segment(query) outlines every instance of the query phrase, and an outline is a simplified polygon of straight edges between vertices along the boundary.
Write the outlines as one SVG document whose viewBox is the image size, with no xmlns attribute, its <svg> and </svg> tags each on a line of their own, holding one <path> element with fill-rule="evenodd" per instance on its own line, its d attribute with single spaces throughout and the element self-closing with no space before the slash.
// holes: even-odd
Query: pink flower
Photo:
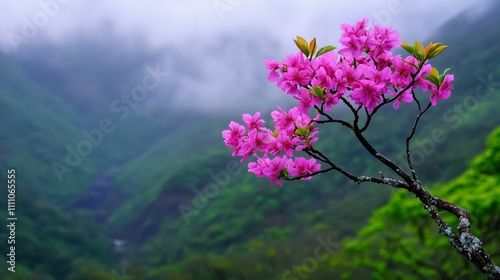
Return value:
<svg viewBox="0 0 500 280">
<path fill-rule="evenodd" d="M 282 77 L 277 79 L 277 84 L 280 89 L 289 94 L 295 95 L 297 92 L 298 86 L 306 86 L 309 84 L 314 72 L 310 65 L 310 61 L 300 52 L 295 55 L 285 57 L 285 61 L 282 65 Z M 269 67 L 273 68 L 276 66 L 271 63 L 270 62 Z"/>
<path fill-rule="evenodd" d="M 312 174 L 321 170 L 321 168 L 320 164 L 316 163 L 316 159 L 312 158 L 308 160 L 302 157 L 298 157 L 293 160 L 294 161 L 290 160 L 288 161 L 287 168 L 288 171 L 290 176 L 294 177 L 298 177 L 307 175 Z M 310 177 L 304 177 L 306 178 L 302 178 L 302 180 L 309 180 L 312 178 Z"/>
<path fill-rule="evenodd" d="M 398 109 L 400 102 L 403 102 L 401 101 L 408 103 L 413 102 L 414 99 L 412 94 L 411 93 L 411 89 L 409 89 L 398 97 L 395 101 L 393 105 L 394 110 L 395 109 Z"/>
<path fill-rule="evenodd" d="M 378 70 L 388 66 L 392 64 L 391 63 L 393 57 L 391 52 L 389 51 L 385 51 L 383 52 L 378 54 L 378 55 L 374 57 L 372 55 L 372 57 L 377 63 L 376 69 Z"/>
<path fill-rule="evenodd" d="M 282 108 L 278 107 L 279 111 L 273 111 L 271 114 L 275 124 L 275 128 L 281 131 L 293 131 L 294 129 L 294 124 L 296 120 L 299 116 L 299 112 L 297 108 L 295 107 L 291 109 L 287 112 L 284 112 Z"/>
<path fill-rule="evenodd" d="M 370 50 L 372 55 L 376 57 L 386 51 L 389 51 L 398 46 L 402 43 L 399 39 L 399 33 L 391 28 L 386 28 L 380 26 L 373 22 L 374 29 L 369 32 L 371 39 L 367 44 Z"/>
<path fill-rule="evenodd" d="M 365 49 L 367 37 L 367 32 L 366 28 L 368 24 L 368 18 L 364 18 L 357 22 L 352 26 L 346 23 L 341 24 L 341 28 L 344 32 L 341 36 L 339 41 L 344 47 L 338 53 L 343 56 L 348 57 L 357 58 L 363 51 Z"/>
<path fill-rule="evenodd" d="M 326 70 L 322 67 L 321 67 L 316 71 L 315 75 L 311 81 L 311 85 L 313 86 L 317 86 L 324 87 L 328 90 L 332 89 L 333 87 L 333 83 L 331 77 L 327 74 Z"/>
<path fill-rule="evenodd" d="M 324 68 L 328 76 L 334 75 L 333 74 L 337 67 L 337 56 L 336 52 L 332 51 L 330 51 L 316 58 L 311 61 L 311 65 L 312 69 L 317 70 L 320 68 Z"/>
<path fill-rule="evenodd" d="M 280 133 L 277 139 L 277 146 L 279 150 L 284 151 L 287 156 L 292 157 L 293 155 L 293 151 L 295 148 L 295 144 L 300 141 L 300 139 L 296 137 L 292 137 L 290 134 L 281 132 L 283 133 Z"/>
<path fill-rule="evenodd" d="M 299 85 L 304 86 L 308 85 L 311 80 L 313 73 L 312 69 L 308 68 L 302 68 L 288 67 L 286 72 L 283 73 L 283 78 L 286 80 L 293 82 L 294 85 Z"/>
<path fill-rule="evenodd" d="M 240 140 L 243 136 L 246 130 L 245 130 L 244 126 L 241 125 L 233 121 L 231 121 L 229 125 L 230 130 L 226 130 L 222 131 L 222 135 L 224 139 L 224 142 L 227 146 L 232 147 L 236 147 L 240 144 Z"/>
<path fill-rule="evenodd" d="M 377 70 L 372 67 L 365 67 L 365 70 L 363 74 L 367 79 L 370 79 L 379 84 L 389 84 L 392 76 L 392 72 L 390 68 L 389 67 L 385 67 L 381 70 Z"/>
<path fill-rule="evenodd" d="M 361 104 L 366 107 L 369 111 L 373 110 L 376 106 L 382 102 L 382 95 L 381 90 L 383 87 L 383 85 L 376 84 L 376 83 L 370 80 L 362 80 L 353 84 L 354 88 L 351 94 L 350 93 L 350 97 L 357 105 Z"/>
<path fill-rule="evenodd" d="M 257 150 L 257 151 L 266 152 L 268 145 L 269 132 L 259 132 L 259 131 L 255 129 L 248 132 L 248 141 L 246 144 L 248 145 L 248 149 Z"/>
<path fill-rule="evenodd" d="M 254 155 L 254 150 L 253 145 L 249 143 L 249 139 L 250 140 L 248 136 L 243 136 L 241 140 L 239 145 L 234 149 L 232 155 L 235 156 L 241 156 L 242 158 L 240 161 L 241 163 L 251 156 Z"/>
<path fill-rule="evenodd" d="M 264 120 L 260 119 L 260 112 L 257 112 L 253 115 L 255 116 L 252 116 L 248 114 L 244 114 L 242 115 L 244 123 L 247 125 L 249 131 L 254 130 L 258 130 L 262 129 L 262 125 L 266 122 Z"/>
<path fill-rule="evenodd" d="M 329 93 L 328 92 L 325 96 L 325 110 L 328 111 L 330 110 L 332 106 L 337 105 L 339 102 L 340 94 L 338 93 L 333 94 Z"/>
<path fill-rule="evenodd" d="M 392 59 L 392 63 L 394 67 L 394 71 L 392 76 L 391 83 L 396 87 L 404 87 L 411 83 L 412 78 L 411 75 L 415 73 L 418 62 L 413 56 L 409 56 L 403 60 L 399 54 Z"/>
<path fill-rule="evenodd" d="M 278 70 L 280 66 L 279 63 L 273 60 L 265 59 L 266 68 L 270 70 L 268 77 L 269 82 L 276 82 L 279 78 L 279 73 L 276 71 Z"/>
<path fill-rule="evenodd" d="M 249 162 L 248 165 L 248 171 L 255 174 L 258 178 L 267 176 L 263 173 L 265 167 L 266 168 L 267 168 L 269 164 L 270 160 L 269 158 L 265 157 L 263 158 L 257 158 L 257 162 Z"/>
<path fill-rule="evenodd" d="M 352 84 L 360 79 L 363 73 L 361 68 L 354 68 L 350 63 L 345 60 L 344 61 L 344 62 L 340 64 L 340 67 L 342 71 L 343 75 L 346 79 L 348 84 Z"/>
<path fill-rule="evenodd" d="M 341 69 L 337 69 L 335 72 L 335 80 L 334 80 L 336 88 L 336 91 L 341 95 L 345 94 L 348 90 L 348 86 L 349 86 L 347 79 L 344 75 L 343 71 Z"/>
<path fill-rule="evenodd" d="M 282 78 L 279 78 L 277 84 L 280 89 L 286 93 L 292 95 L 296 95 L 298 91 L 297 86 L 297 82 L 293 80 L 288 80 L 284 77 L 280 77 Z"/>
<path fill-rule="evenodd" d="M 298 105 L 297 108 L 300 114 L 302 114 L 306 115 L 311 107 L 314 107 L 315 104 L 321 104 L 322 100 L 317 97 L 311 94 L 307 89 L 302 88 L 298 90 L 298 95 L 293 97 L 300 101 L 299 107 Z"/>
<path fill-rule="evenodd" d="M 266 156 L 269 154 L 275 155 L 279 155 L 281 152 L 280 148 L 278 146 L 278 140 L 275 136 L 271 135 L 270 135 L 267 148 L 265 155 Z"/>
<path fill-rule="evenodd" d="M 432 91 L 430 98 L 432 105 L 435 106 L 439 100 L 446 99 L 450 97 L 452 88 L 454 87 L 450 83 L 454 80 L 454 76 L 453 74 L 449 74 L 445 76 L 443 81 L 437 90 L 436 89 Z"/>
<path fill-rule="evenodd" d="M 418 74 L 415 78 L 415 85 L 420 87 L 423 92 L 426 92 L 433 84 L 425 78 L 430 72 L 432 68 L 433 67 L 429 64 L 425 64 L 427 65 L 424 65 Z"/>
<path fill-rule="evenodd" d="M 280 157 L 278 156 L 267 162 L 265 167 L 263 167 L 262 172 L 265 176 L 269 177 L 271 181 L 271 185 L 275 183 L 275 182 L 280 186 L 282 186 L 281 177 L 280 177 L 283 170 L 286 166 L 287 161 L 287 157 L 286 156 Z"/>
<path fill-rule="evenodd" d="M 299 52 L 294 55 L 287 56 L 285 59 L 284 65 L 287 67 L 302 68 L 307 59 L 305 57 L 303 53 Z"/>
</svg>

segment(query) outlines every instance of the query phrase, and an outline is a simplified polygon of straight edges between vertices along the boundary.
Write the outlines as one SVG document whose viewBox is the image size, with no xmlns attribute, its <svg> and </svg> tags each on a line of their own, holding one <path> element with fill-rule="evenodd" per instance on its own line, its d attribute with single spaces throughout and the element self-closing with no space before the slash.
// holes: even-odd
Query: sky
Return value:
<svg viewBox="0 0 500 280">
<path fill-rule="evenodd" d="M 439 26 L 463 11 L 473 15 L 487 8 L 487 1 L 419 0 L 404 0 L 312 1 L 216 0 L 165 1 L 157 0 L 132 1 L 128 0 L 41 0 L 37 1 L 17 0 L 0 0 L 0 49 L 7 53 L 22 53 L 29 44 L 36 44 L 37 39 L 46 38 L 56 43 L 63 42 L 75 34 L 96 32 L 105 25 L 111 25 L 117 33 L 125 35 L 141 35 L 140 39 L 153 48 L 171 47 L 178 51 L 172 53 L 184 59 L 170 58 L 170 65 L 175 81 L 170 85 L 177 93 L 167 96 L 180 106 L 195 98 L 199 107 L 222 110 L 230 104 L 234 105 L 239 100 L 246 100 L 251 103 L 252 91 L 267 91 L 253 85 L 267 82 L 263 60 L 267 57 L 280 60 L 286 55 L 297 52 L 292 40 L 298 35 L 308 39 L 316 37 L 319 45 L 338 45 L 341 23 L 353 23 L 365 16 L 383 26 L 391 26 L 398 30 L 403 41 L 425 40 Z M 203 83 L 193 82 L 194 76 L 190 76 L 188 67 L 197 68 L 198 76 Z M 207 106 L 214 98 L 221 101 Z M 188 65 L 179 65 L 180 61 L 189 61 Z M 227 98 L 227 92 L 234 92 L 231 96 Z"/>
</svg>

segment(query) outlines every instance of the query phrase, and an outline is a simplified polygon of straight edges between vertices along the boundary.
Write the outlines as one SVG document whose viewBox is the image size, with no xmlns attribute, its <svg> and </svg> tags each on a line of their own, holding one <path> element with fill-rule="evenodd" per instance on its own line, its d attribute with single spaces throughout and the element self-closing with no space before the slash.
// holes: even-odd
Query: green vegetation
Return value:
<svg viewBox="0 0 500 280">
<path fill-rule="evenodd" d="M 374 213 L 368 225 L 360 231 L 356 239 L 345 243 L 346 249 L 352 252 L 358 266 L 372 268 L 376 279 L 434 279 L 484 279 L 484 275 L 477 273 L 470 263 L 464 261 L 462 256 L 452 250 L 446 238 L 437 232 L 437 228 L 419 202 L 405 192 L 399 191 L 393 195 L 388 203 Z M 488 149 L 473 160 L 470 167 L 455 180 L 447 184 L 438 184 L 432 188 L 432 193 L 437 196 L 449 200 L 470 211 L 472 215 L 473 229 L 483 242 L 487 251 L 496 262 L 500 262 L 500 248 L 498 240 L 500 228 L 500 128 L 494 131 L 488 139 Z M 455 229 L 459 225 L 455 217 L 444 216 L 445 220 Z"/>
</svg>

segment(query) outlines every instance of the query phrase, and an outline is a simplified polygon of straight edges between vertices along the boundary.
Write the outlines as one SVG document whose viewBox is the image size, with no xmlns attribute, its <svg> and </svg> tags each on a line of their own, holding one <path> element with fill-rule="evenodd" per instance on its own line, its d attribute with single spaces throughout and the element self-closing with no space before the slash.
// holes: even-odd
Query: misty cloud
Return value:
<svg viewBox="0 0 500 280">
<path fill-rule="evenodd" d="M 103 104 L 128 90 L 141 79 L 143 66 L 159 64 L 171 74 L 138 111 L 155 107 L 161 109 L 170 107 L 208 111 L 243 110 L 268 110 L 288 99 L 275 86 L 267 82 L 267 72 L 264 65 L 265 58 L 280 60 L 286 55 L 297 52 L 292 40 L 297 34 L 306 38 L 317 37 L 320 45 L 332 44 L 337 46 L 341 23 L 346 22 L 352 23 L 362 17 L 367 17 L 383 25 L 390 25 L 399 30 L 402 40 L 424 40 L 432 34 L 439 25 L 465 10 L 483 10 L 489 1 L 459 2 L 450 0 L 440 1 L 418 1 L 390 0 L 377 2 L 365 0 L 348 3 L 344 1 L 317 1 L 313 3 L 300 1 L 192 1 L 188 2 L 151 0 L 142 2 L 122 1 L 83 1 L 41 0 L 36 2 L 0 2 L 0 11 L 5 11 L 0 20 L 0 47 L 8 53 L 13 54 L 11 38 L 13 33 L 22 37 L 27 22 L 37 25 L 37 16 L 45 12 L 47 20 L 43 26 L 36 26 L 37 33 L 19 45 L 16 57 L 23 58 L 24 64 L 34 74 L 43 75 L 47 69 L 55 71 L 63 81 L 60 90 L 73 93 L 78 100 Z M 65 69 L 77 69 L 74 63 L 87 66 L 84 77 L 77 73 L 65 73 Z M 226 4 L 226 10 L 217 10 L 217 4 Z M 57 9 L 47 10 L 53 3 L 59 3 Z M 101 82 L 104 75 L 107 83 Z M 90 58 L 94 65 L 88 63 Z"/>
</svg>

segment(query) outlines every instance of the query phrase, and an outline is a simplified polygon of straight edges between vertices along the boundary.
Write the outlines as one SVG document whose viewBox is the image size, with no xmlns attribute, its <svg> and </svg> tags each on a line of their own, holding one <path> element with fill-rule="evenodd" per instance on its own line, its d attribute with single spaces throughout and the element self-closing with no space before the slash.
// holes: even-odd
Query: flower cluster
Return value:
<svg viewBox="0 0 500 280">
<path fill-rule="evenodd" d="M 368 19 L 363 19 L 352 26 L 348 24 L 340 25 L 343 32 L 340 39 L 341 49 L 336 53 L 333 47 L 328 46 L 316 52 L 316 42 L 314 38 L 309 44 L 303 38 L 297 37 L 296 43 L 301 52 L 286 57 L 283 62 L 266 59 L 265 64 L 269 71 L 268 80 L 276 83 L 281 90 L 298 100 L 298 105 L 286 112 L 280 108 L 270 114 L 274 121 L 275 131 L 263 127 L 264 121 L 257 112 L 253 117 L 247 114 L 242 116 L 246 127 L 234 122 L 229 123 L 230 129 L 222 132 L 226 145 L 233 148 L 233 156 L 241 156 L 243 161 L 252 156 L 257 160 L 248 164 L 248 170 L 260 177 L 269 177 L 272 183 L 276 182 L 281 185 L 280 179 L 290 176 L 308 179 L 310 174 L 320 171 L 320 165 L 312 158 L 308 160 L 302 157 L 293 157 L 294 151 L 307 150 L 317 139 L 318 130 L 315 126 L 320 114 L 312 119 L 308 114 L 311 107 L 324 113 L 328 111 L 341 100 L 349 106 L 365 107 L 370 113 L 380 106 L 391 103 L 396 110 L 402 102 L 411 103 L 416 98 L 414 90 L 418 89 L 422 92 L 430 91 L 430 103 L 435 106 L 438 101 L 449 97 L 452 89 L 451 83 L 454 77 L 446 72 L 440 75 L 427 61 L 447 48 L 439 43 L 431 44 L 424 49 L 420 43 L 410 46 L 400 41 L 398 32 L 390 28 L 381 27 L 373 22 L 373 29 L 368 29 Z M 393 55 L 391 50 L 402 45 L 410 54 L 409 56 Z"/>
<path fill-rule="evenodd" d="M 397 109 L 401 101 L 410 103 L 414 100 L 412 91 L 418 88 L 423 92 L 431 91 L 430 98 L 432 105 L 436 105 L 439 100 L 448 98 L 451 94 L 453 75 L 447 75 L 440 85 L 433 84 L 427 77 L 431 71 L 432 67 L 426 60 L 421 61 L 412 55 L 405 57 L 399 55 L 393 56 L 391 50 L 401 44 L 397 31 L 387 28 L 381 27 L 374 23 L 374 30 L 367 29 L 368 19 L 362 19 L 353 26 L 346 24 L 342 24 L 341 29 L 345 32 L 341 35 L 340 42 L 343 47 L 337 53 L 329 52 L 314 59 L 308 59 L 302 52 L 286 57 L 284 63 L 266 59 L 266 66 L 270 71 L 268 78 L 269 82 L 276 82 L 278 87 L 301 102 L 299 107 L 304 114 L 310 107 L 325 105 L 327 111 L 338 103 L 340 97 L 347 97 L 357 105 L 361 105 L 371 111 L 386 100 L 395 97 L 393 107 Z M 324 93 L 322 98 L 311 93 L 311 87 L 319 86 Z"/>
<path fill-rule="evenodd" d="M 248 170 L 260 177 L 269 177 L 272 185 L 275 182 L 281 186 L 281 179 L 290 176 L 296 177 L 305 176 L 301 179 L 309 179 L 308 175 L 320 170 L 320 165 L 316 163 L 315 159 L 306 159 L 302 157 L 293 157 L 294 151 L 300 151 L 309 147 L 318 139 L 314 136 L 318 133 L 318 129 L 314 127 L 314 120 L 311 120 L 307 115 L 299 113 L 298 108 L 293 108 L 286 112 L 279 107 L 279 111 L 275 111 L 271 114 L 273 118 L 275 126 L 275 131 L 263 127 L 265 121 L 260 118 L 259 111 L 252 116 L 248 114 L 243 114 L 243 121 L 247 127 L 232 121 L 229 125 L 230 130 L 223 130 L 222 135 L 226 145 L 233 148 L 232 156 L 242 156 L 241 162 L 245 161 L 249 156 L 254 156 L 258 161 L 248 163 Z"/>
</svg>

